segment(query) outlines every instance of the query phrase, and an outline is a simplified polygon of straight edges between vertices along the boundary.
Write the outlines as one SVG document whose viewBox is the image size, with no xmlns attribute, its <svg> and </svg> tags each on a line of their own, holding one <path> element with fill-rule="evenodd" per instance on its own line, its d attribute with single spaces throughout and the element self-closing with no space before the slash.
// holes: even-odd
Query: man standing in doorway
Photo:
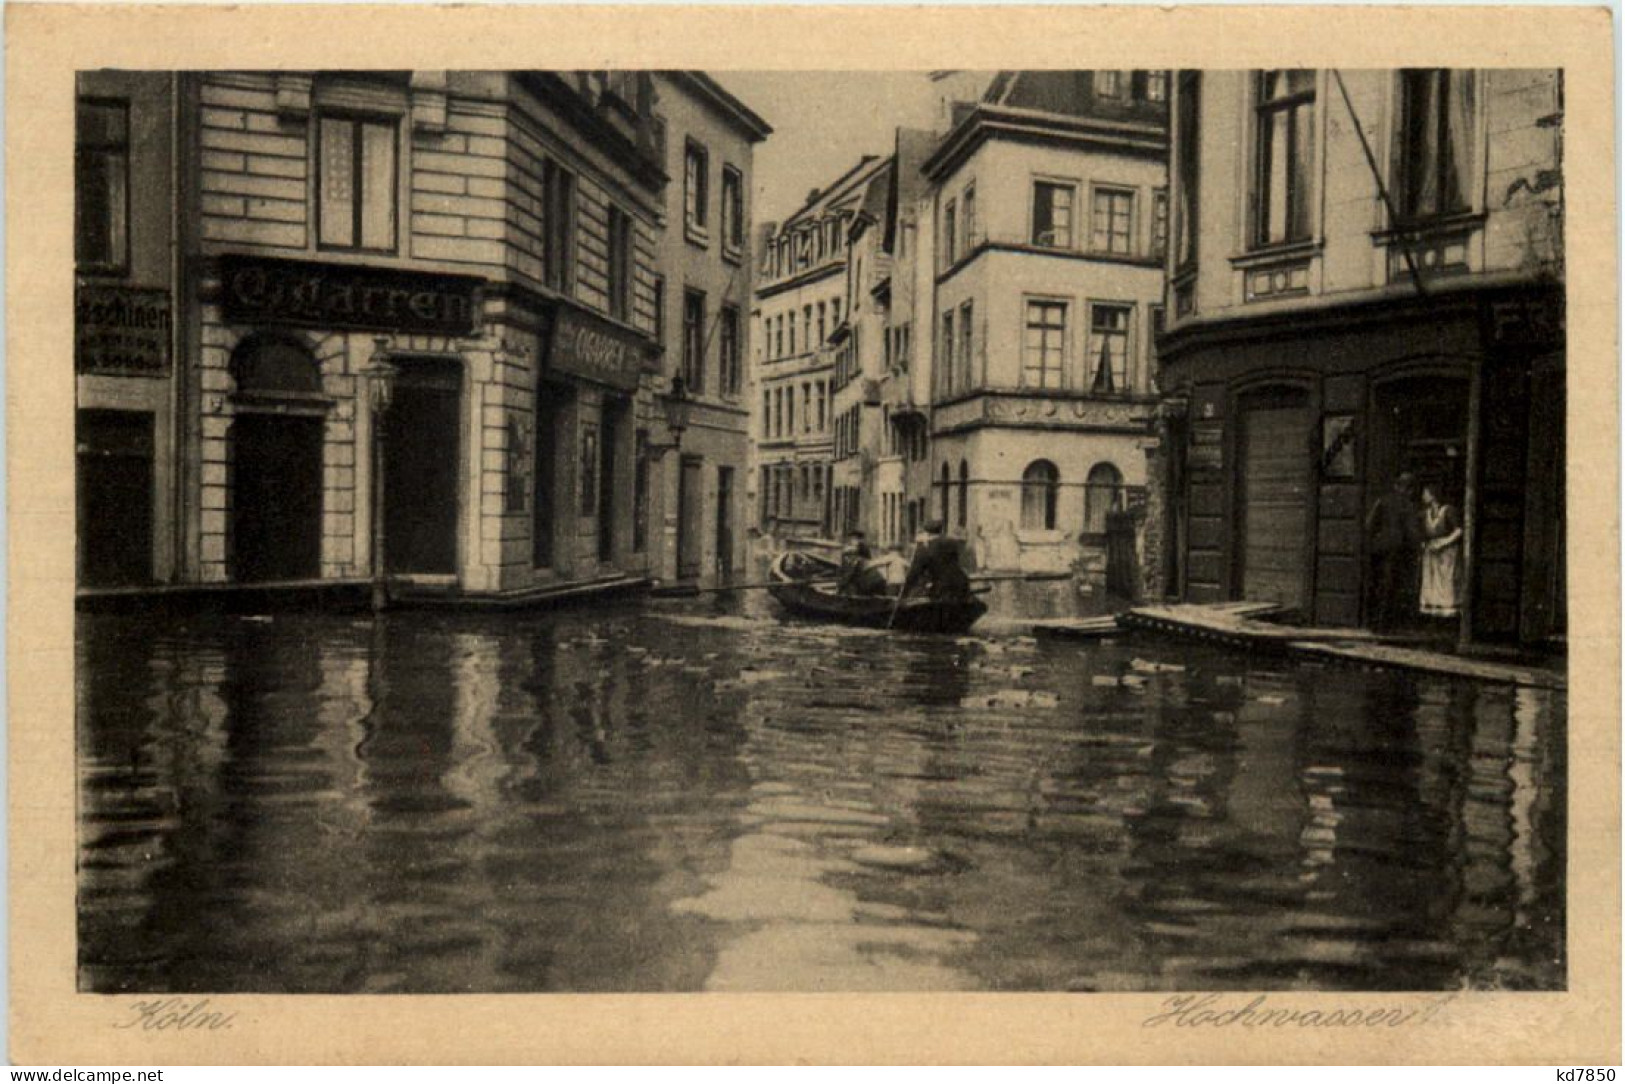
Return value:
<svg viewBox="0 0 1625 1084">
<path fill-rule="evenodd" d="M 1409 611 L 1421 534 L 1416 507 L 1414 476 L 1406 471 L 1397 477 L 1390 492 L 1378 498 L 1369 511 L 1365 525 L 1369 566 L 1368 589 L 1368 619 L 1374 631 L 1392 631 L 1402 625 Z"/>
</svg>

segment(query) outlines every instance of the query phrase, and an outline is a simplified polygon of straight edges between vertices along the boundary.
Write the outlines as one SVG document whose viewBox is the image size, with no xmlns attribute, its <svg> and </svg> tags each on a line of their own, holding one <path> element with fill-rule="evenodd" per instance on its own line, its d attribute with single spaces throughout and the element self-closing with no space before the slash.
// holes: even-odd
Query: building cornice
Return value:
<svg viewBox="0 0 1625 1084">
<path fill-rule="evenodd" d="M 673 70 L 662 74 L 704 103 L 752 143 L 762 143 L 773 131 L 772 127 L 760 116 L 703 71 Z"/>
<path fill-rule="evenodd" d="M 1561 280 L 1522 273 L 1470 275 L 1429 281 L 1427 295 L 1419 295 L 1408 281 L 1353 297 L 1315 298 L 1266 312 L 1244 311 L 1206 318 L 1184 319 L 1160 338 L 1156 347 L 1160 364 L 1174 364 L 1193 351 L 1226 345 L 1290 339 L 1331 330 L 1353 330 L 1376 325 L 1437 322 L 1440 318 L 1476 318 L 1482 301 L 1488 297 L 1524 293 L 1563 293 Z"/>
<path fill-rule="evenodd" d="M 1166 126 L 1142 122 L 1113 121 L 1096 117 L 1074 116 L 984 104 L 977 107 L 941 143 L 922 165 L 920 171 L 933 181 L 942 181 L 980 146 L 991 139 L 1040 144 L 1060 145 L 1136 157 L 1165 158 L 1169 147 Z"/>
</svg>

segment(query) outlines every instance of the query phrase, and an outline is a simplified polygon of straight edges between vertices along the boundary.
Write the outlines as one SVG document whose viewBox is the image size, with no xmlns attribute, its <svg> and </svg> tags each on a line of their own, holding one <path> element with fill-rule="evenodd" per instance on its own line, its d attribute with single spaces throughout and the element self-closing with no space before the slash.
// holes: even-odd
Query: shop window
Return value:
<svg viewBox="0 0 1625 1084">
<path fill-rule="evenodd" d="M 323 248 L 393 251 L 397 243 L 397 124 L 395 120 L 323 113 L 318 119 L 318 241 Z"/>
<path fill-rule="evenodd" d="M 1254 212 L 1253 241 L 1259 246 L 1308 240 L 1311 235 L 1315 194 L 1314 167 L 1316 71 L 1307 69 L 1262 71 L 1257 75 L 1255 133 L 1257 144 L 1253 190 Z"/>
<path fill-rule="evenodd" d="M 129 107 L 127 102 L 81 99 L 77 108 L 75 166 L 76 170 L 75 253 L 77 268 L 87 271 L 123 272 L 129 265 Z"/>
<path fill-rule="evenodd" d="M 1033 191 L 1032 242 L 1036 246 L 1064 249 L 1073 247 L 1073 211 L 1075 191 L 1074 185 L 1048 181 L 1035 181 Z"/>
<path fill-rule="evenodd" d="M 1475 76 L 1472 70 L 1408 69 L 1400 73 L 1398 192 L 1398 211 L 1403 218 L 1411 220 L 1471 210 L 1474 202 L 1469 182 L 1473 172 L 1475 124 Z"/>
<path fill-rule="evenodd" d="M 543 277 L 546 285 L 556 290 L 568 292 L 573 285 L 575 217 L 575 176 L 548 159 L 543 164 Z"/>
<path fill-rule="evenodd" d="M 608 278 L 610 316 L 624 322 L 630 321 L 632 302 L 634 229 L 632 218 L 618 207 L 612 205 L 609 209 L 608 221 L 609 233 L 609 255 Z"/>
<path fill-rule="evenodd" d="M 1097 252 L 1121 255 L 1132 254 L 1132 223 L 1134 194 L 1126 189 L 1096 188 L 1092 194 L 1092 215 L 1091 248 Z"/>
<path fill-rule="evenodd" d="M 1091 377 L 1091 390 L 1098 394 L 1124 393 L 1130 390 L 1128 374 L 1128 334 L 1131 311 L 1129 306 L 1103 304 L 1091 305 L 1089 357 L 1093 366 Z"/>
<path fill-rule="evenodd" d="M 708 225 L 708 153 L 702 145 L 689 140 L 685 152 L 685 225 L 690 230 L 703 234 Z"/>
<path fill-rule="evenodd" d="M 1055 529 L 1057 501 L 1060 481 L 1058 469 L 1049 460 L 1037 460 L 1030 464 L 1023 473 L 1022 486 L 1022 528 L 1029 530 L 1051 530 Z"/>
<path fill-rule="evenodd" d="M 684 315 L 682 361 L 682 375 L 688 391 L 694 394 L 702 393 L 705 387 L 704 342 L 705 297 L 703 292 L 692 290 L 684 290 Z"/>
<path fill-rule="evenodd" d="M 1091 468 L 1088 475 L 1085 490 L 1085 533 L 1102 535 L 1106 531 L 1108 514 L 1120 507 L 1122 488 L 1122 475 L 1113 464 L 1102 462 Z"/>
<path fill-rule="evenodd" d="M 1026 307 L 1026 321 L 1023 351 L 1022 386 L 1032 388 L 1059 388 L 1063 386 L 1067 321 L 1067 303 L 1058 301 L 1028 300 Z"/>
<path fill-rule="evenodd" d="M 722 184 L 723 244 L 735 252 L 743 249 L 744 235 L 744 208 L 742 174 L 733 166 L 724 166 L 722 173 Z"/>
</svg>

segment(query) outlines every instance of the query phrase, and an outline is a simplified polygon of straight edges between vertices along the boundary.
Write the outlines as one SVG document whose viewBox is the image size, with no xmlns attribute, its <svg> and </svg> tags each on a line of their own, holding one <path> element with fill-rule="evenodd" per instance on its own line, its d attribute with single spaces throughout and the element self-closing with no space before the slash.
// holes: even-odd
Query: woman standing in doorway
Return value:
<svg viewBox="0 0 1625 1084">
<path fill-rule="evenodd" d="M 1450 618 L 1458 615 L 1460 604 L 1462 531 L 1455 509 L 1439 500 L 1439 488 L 1436 483 L 1425 485 L 1422 490 L 1423 536 L 1420 608 L 1423 615 L 1435 618 Z"/>
</svg>

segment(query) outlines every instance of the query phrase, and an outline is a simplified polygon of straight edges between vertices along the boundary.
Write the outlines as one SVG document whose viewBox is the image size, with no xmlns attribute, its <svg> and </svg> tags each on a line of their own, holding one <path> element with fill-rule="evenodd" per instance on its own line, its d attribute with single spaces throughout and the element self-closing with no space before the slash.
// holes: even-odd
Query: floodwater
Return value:
<svg viewBox="0 0 1625 1084">
<path fill-rule="evenodd" d="M 1025 638 L 1007 611 L 965 638 L 891 635 L 782 622 L 767 599 L 715 597 L 536 613 L 287 614 L 161 618 L 81 614 L 78 627 L 79 985 L 86 991 L 329 992 L 831 990 L 1561 989 L 1564 985 L 1565 699 L 1559 694 L 1387 672 L 1320 667 L 1154 637 L 1071 643 Z"/>
</svg>

